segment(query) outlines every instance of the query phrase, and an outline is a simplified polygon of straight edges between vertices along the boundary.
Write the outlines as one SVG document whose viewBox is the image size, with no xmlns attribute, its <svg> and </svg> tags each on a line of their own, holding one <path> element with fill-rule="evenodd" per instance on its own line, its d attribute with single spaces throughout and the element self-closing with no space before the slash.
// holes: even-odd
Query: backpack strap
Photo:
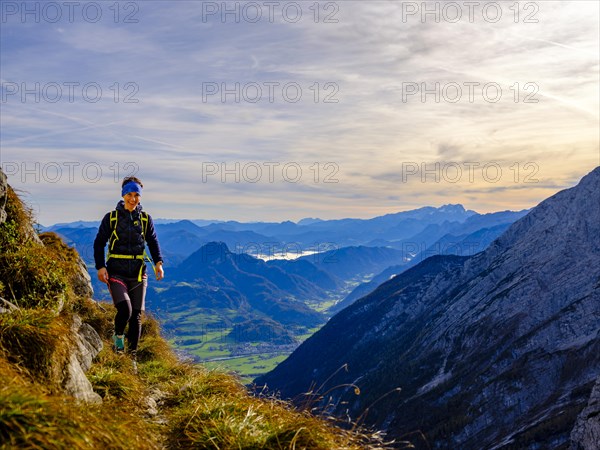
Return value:
<svg viewBox="0 0 600 450">
<path fill-rule="evenodd" d="M 150 257 L 146 250 L 145 243 L 145 239 L 148 223 L 148 213 L 144 211 L 141 211 L 141 216 L 140 214 L 142 225 L 142 236 L 144 240 L 144 251 L 143 255 L 144 263 L 147 262 L 145 261 L 150 262 L 152 266 L 155 273 L 156 275 L 156 267 L 153 261 Z"/>
<path fill-rule="evenodd" d="M 112 232 L 109 239 L 109 254 L 112 250 L 114 246 L 114 245 L 119 238 L 116 232 L 118 220 L 118 212 L 116 209 L 110 212 L 110 226 L 112 230 Z"/>
<path fill-rule="evenodd" d="M 145 211 L 141 211 L 140 218 L 141 218 L 142 226 L 142 237 L 145 239 L 148 223 L 148 215 Z"/>
</svg>

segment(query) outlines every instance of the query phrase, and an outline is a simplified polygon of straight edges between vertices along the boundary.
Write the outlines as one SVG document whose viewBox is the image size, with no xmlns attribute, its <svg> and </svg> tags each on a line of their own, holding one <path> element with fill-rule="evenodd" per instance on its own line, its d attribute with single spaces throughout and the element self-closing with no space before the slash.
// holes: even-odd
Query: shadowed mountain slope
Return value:
<svg viewBox="0 0 600 450">
<path fill-rule="evenodd" d="M 431 448 L 466 449 L 495 448 L 565 448 L 576 417 L 586 404 L 600 368 L 600 168 L 595 169 L 573 188 L 556 193 L 510 227 L 483 252 L 471 257 L 434 256 L 396 277 L 333 317 L 328 324 L 302 345 L 272 372 L 256 381 L 281 391 L 286 398 L 306 392 L 312 384 L 328 389 L 350 383 L 360 387 L 362 394 L 357 397 L 351 388 L 336 388 L 327 395 L 331 410 L 336 414 L 366 417 L 366 422 L 389 431 L 395 437 L 422 429 Z M 347 362 L 348 371 L 335 371 Z"/>
</svg>

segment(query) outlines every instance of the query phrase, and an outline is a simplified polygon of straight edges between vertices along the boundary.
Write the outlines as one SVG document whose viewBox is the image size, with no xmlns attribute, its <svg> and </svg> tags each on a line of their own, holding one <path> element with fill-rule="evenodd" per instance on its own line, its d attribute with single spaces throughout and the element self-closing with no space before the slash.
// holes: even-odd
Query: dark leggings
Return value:
<svg viewBox="0 0 600 450">
<path fill-rule="evenodd" d="M 111 295 L 117 311 L 114 322 L 116 335 L 123 335 L 127 324 L 129 324 L 127 335 L 128 345 L 129 352 L 136 352 L 141 334 L 142 318 L 142 311 L 145 305 L 145 295 L 147 284 L 147 278 L 144 278 L 141 283 L 134 279 L 110 276 L 109 280 L 109 284 Z"/>
<path fill-rule="evenodd" d="M 128 333 L 127 331 L 128 349 L 131 353 L 137 350 L 139 340 L 141 336 L 142 314 L 142 310 L 132 309 L 129 301 L 122 301 L 116 305 L 117 313 L 115 317 L 115 334 L 123 336 L 127 323 L 129 323 Z"/>
</svg>

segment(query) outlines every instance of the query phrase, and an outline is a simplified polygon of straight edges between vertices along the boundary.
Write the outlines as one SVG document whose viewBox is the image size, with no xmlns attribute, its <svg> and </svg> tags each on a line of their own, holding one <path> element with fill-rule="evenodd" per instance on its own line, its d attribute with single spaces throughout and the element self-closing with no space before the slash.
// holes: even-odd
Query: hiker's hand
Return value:
<svg viewBox="0 0 600 450">
<path fill-rule="evenodd" d="M 99 280 L 104 283 L 108 284 L 108 280 L 109 278 L 107 270 L 104 266 L 103 268 L 99 269 L 97 275 Z"/>
<path fill-rule="evenodd" d="M 156 277 L 158 281 L 162 280 L 164 277 L 164 273 L 163 264 L 162 262 L 158 262 L 155 267 L 155 271 Z"/>
</svg>

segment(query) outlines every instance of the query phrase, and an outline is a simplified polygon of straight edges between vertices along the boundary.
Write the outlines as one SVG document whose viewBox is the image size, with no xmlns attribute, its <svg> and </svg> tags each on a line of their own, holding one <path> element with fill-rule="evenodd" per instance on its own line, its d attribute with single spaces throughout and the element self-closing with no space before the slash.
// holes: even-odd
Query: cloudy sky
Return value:
<svg viewBox="0 0 600 450">
<path fill-rule="evenodd" d="M 599 1 L 474 2 L 327 1 L 212 2 L 172 1 L 1 2 L 1 164 L 12 186 L 21 190 L 42 224 L 99 218 L 119 200 L 121 177 L 133 173 L 145 182 L 143 205 L 154 217 L 281 221 L 314 218 L 368 217 L 424 206 L 458 203 L 480 212 L 528 208 L 577 181 L 600 163 L 599 134 Z"/>
</svg>

